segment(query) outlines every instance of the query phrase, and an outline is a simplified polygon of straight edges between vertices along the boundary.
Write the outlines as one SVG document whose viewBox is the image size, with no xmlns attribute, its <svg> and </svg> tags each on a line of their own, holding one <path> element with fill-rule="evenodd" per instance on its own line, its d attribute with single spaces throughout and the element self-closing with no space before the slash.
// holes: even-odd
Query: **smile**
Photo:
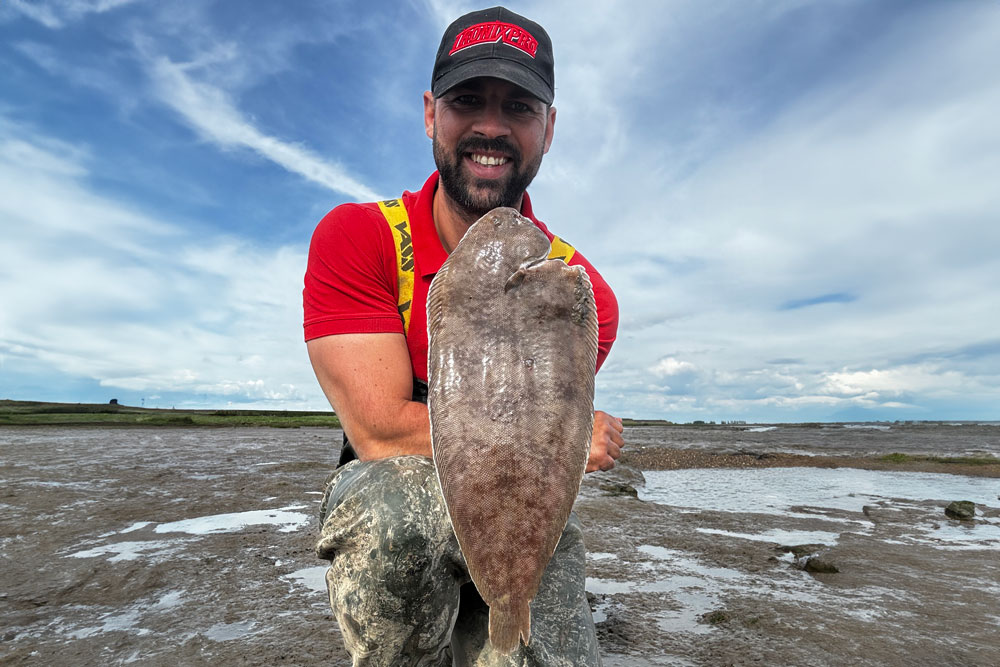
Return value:
<svg viewBox="0 0 1000 667">
<path fill-rule="evenodd" d="M 478 164 L 485 166 L 499 166 L 505 164 L 509 161 L 509 158 L 502 156 L 497 157 L 495 156 L 490 156 L 478 153 L 469 154 L 470 159 Z"/>
</svg>

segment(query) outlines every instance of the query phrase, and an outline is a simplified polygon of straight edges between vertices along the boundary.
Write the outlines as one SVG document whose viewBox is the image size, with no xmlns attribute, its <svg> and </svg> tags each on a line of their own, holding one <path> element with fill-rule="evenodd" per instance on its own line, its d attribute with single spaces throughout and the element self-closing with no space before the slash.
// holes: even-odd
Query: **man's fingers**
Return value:
<svg viewBox="0 0 1000 667">
<path fill-rule="evenodd" d="M 607 413 L 599 410 L 594 412 L 594 433 L 591 456 L 586 469 L 587 472 L 593 472 L 598 470 L 607 471 L 615 467 L 617 459 L 621 456 L 621 452 L 625 444 L 622 434 L 623 430 L 622 420 Z"/>
</svg>

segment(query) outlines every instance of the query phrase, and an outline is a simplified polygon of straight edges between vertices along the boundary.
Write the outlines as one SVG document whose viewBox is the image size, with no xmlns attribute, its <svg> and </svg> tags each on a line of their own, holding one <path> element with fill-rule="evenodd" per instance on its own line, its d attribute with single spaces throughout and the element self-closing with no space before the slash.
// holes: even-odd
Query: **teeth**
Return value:
<svg viewBox="0 0 1000 667">
<path fill-rule="evenodd" d="M 485 166 L 497 166 L 505 164 L 508 160 L 506 157 L 495 157 L 476 154 L 472 154 L 471 157 L 473 161 Z"/>
</svg>

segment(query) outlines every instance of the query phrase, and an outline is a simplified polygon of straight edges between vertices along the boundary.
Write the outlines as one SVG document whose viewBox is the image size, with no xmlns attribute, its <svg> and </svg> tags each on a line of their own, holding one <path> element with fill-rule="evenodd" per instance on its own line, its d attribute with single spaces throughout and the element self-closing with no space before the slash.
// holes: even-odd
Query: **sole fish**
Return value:
<svg viewBox="0 0 1000 667">
<path fill-rule="evenodd" d="M 530 605 L 567 521 L 583 477 L 592 435 L 594 382 L 598 342 L 598 325 L 592 287 L 585 270 L 548 257 L 550 242 L 535 225 L 512 208 L 498 208 L 487 214 L 470 228 L 433 280 L 427 300 L 429 345 L 428 396 L 434 462 L 447 508 L 470 574 L 482 598 L 489 606 L 489 637 L 494 648 L 507 655 L 530 638 Z"/>
</svg>

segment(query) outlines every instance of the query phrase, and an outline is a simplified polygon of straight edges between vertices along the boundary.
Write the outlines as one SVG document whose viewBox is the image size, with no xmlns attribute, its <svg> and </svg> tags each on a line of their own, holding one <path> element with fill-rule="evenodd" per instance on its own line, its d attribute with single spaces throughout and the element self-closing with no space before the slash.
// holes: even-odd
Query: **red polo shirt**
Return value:
<svg viewBox="0 0 1000 667">
<path fill-rule="evenodd" d="M 322 219 L 312 237 L 303 293 L 305 341 L 329 335 L 353 333 L 403 333 L 403 324 L 397 308 L 398 286 L 395 248 L 392 234 L 376 203 L 339 205 Z M 401 198 L 409 216 L 415 260 L 413 299 L 407 340 L 414 376 L 423 381 L 427 380 L 426 296 L 432 279 L 447 257 L 433 222 L 432 201 L 439 179 L 435 171 L 417 193 L 405 192 Z M 598 271 L 577 251 L 568 264 L 583 266 L 588 273 L 594 290 L 600 328 L 597 367 L 601 367 L 616 337 L 619 307 L 613 293 Z M 529 196 L 524 194 L 521 213 L 535 223 L 551 241 L 553 234 L 533 216 Z"/>
</svg>

